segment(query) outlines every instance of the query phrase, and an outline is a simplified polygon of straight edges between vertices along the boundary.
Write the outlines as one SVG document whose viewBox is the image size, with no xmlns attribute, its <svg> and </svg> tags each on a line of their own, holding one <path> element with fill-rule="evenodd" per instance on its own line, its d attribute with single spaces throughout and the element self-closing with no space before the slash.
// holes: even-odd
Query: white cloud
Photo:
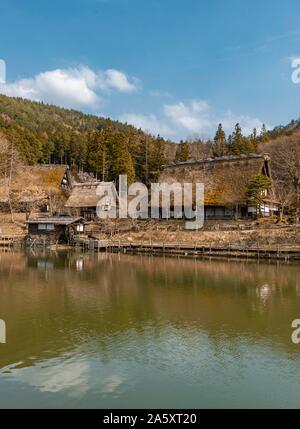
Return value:
<svg viewBox="0 0 300 429">
<path fill-rule="evenodd" d="M 13 96 L 51 103 L 70 108 L 88 109 L 97 112 L 103 106 L 106 96 L 114 90 L 120 93 L 132 94 L 139 89 L 140 83 L 137 79 L 128 77 L 124 72 L 114 69 L 109 69 L 102 71 L 95 71 L 85 66 L 79 66 L 75 68 L 59 69 L 42 72 L 31 78 L 17 80 L 10 83 L 0 82 L 0 92 L 9 96 Z M 160 115 L 151 113 L 146 115 L 132 112 L 121 115 L 119 119 L 151 133 L 171 138 L 185 138 L 192 135 L 197 135 L 203 138 L 213 137 L 218 124 L 222 123 L 226 133 L 232 132 L 234 125 L 239 122 L 245 135 L 249 135 L 255 126 L 259 130 L 263 124 L 260 119 L 244 115 L 237 115 L 230 111 L 219 114 L 205 101 L 200 99 L 196 99 L 185 102 L 181 101 L 171 104 L 163 104 Z M 155 96 L 165 96 L 168 94 L 154 91 L 149 94 Z"/>
<path fill-rule="evenodd" d="M 205 101 L 199 100 L 192 100 L 189 104 L 185 104 L 182 102 L 170 105 L 165 105 L 163 109 L 164 113 L 174 124 L 183 128 L 188 132 L 193 133 L 199 133 L 203 134 L 208 133 L 212 126 L 212 120 L 210 116 L 210 110 L 209 106 Z"/>
<path fill-rule="evenodd" d="M 129 93 L 137 89 L 134 83 L 130 83 L 128 78 L 124 73 L 117 70 L 110 69 L 103 72 L 95 72 L 86 66 L 81 66 L 77 68 L 59 69 L 43 72 L 32 78 L 26 79 L 20 79 L 14 82 L 0 85 L 0 92 L 9 96 L 14 96 L 31 99 L 37 101 L 43 101 L 56 104 L 65 107 L 83 107 L 95 108 L 101 104 L 103 100 L 101 95 L 101 91 L 109 89 Z"/>
<path fill-rule="evenodd" d="M 239 123 L 242 129 L 244 135 L 249 136 L 252 132 L 255 127 L 258 131 L 262 128 L 263 122 L 258 118 L 252 117 L 245 115 L 236 115 L 229 110 L 225 114 L 220 120 L 222 124 L 224 129 L 227 133 L 231 133 L 235 125 L 235 124 Z M 272 127 L 271 125 L 265 124 L 267 129 L 271 129 Z"/>
<path fill-rule="evenodd" d="M 120 122 L 126 122 L 129 124 L 141 129 L 154 135 L 158 135 L 159 134 L 163 136 L 170 137 L 176 133 L 173 128 L 162 120 L 160 120 L 153 114 L 146 115 L 138 114 L 132 114 L 124 114 L 119 117 Z"/>
<path fill-rule="evenodd" d="M 137 80 L 133 78 L 134 82 L 129 82 L 128 77 L 122 72 L 118 70 L 113 69 L 109 69 L 104 72 L 99 77 L 100 86 L 105 89 L 112 88 L 110 89 L 115 89 L 121 92 L 127 93 L 131 93 L 137 91 Z"/>
<path fill-rule="evenodd" d="M 162 107 L 162 117 L 160 118 L 153 114 L 146 115 L 138 114 L 124 114 L 119 119 L 153 134 L 161 134 L 162 136 L 169 137 L 185 138 L 191 136 L 198 136 L 204 138 L 213 137 L 219 123 L 223 123 L 223 127 L 227 134 L 232 133 L 236 123 L 239 123 L 242 128 L 244 135 L 250 135 L 254 128 L 261 129 L 263 122 L 257 118 L 244 115 L 237 115 L 229 110 L 218 115 L 211 106 L 204 100 L 192 100 L 188 102 L 179 102 L 172 104 L 167 104 Z M 269 130 L 271 125 L 266 125 Z"/>
</svg>

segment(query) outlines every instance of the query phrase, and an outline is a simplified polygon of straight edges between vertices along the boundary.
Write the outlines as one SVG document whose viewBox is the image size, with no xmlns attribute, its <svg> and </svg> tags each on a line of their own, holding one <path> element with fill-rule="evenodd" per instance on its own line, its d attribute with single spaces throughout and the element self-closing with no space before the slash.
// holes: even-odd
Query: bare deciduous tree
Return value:
<svg viewBox="0 0 300 429">
<path fill-rule="evenodd" d="M 295 193 L 293 187 L 289 184 L 285 182 L 282 180 L 276 179 L 278 180 L 274 180 L 274 187 L 276 198 L 279 204 L 279 210 L 280 220 L 282 220 L 285 212 L 287 208 L 292 206 L 295 200 Z"/>
<path fill-rule="evenodd" d="M 271 154 L 273 177 L 275 183 L 275 187 L 277 191 L 277 197 L 284 206 L 294 206 L 297 218 L 299 218 L 300 190 L 300 132 L 296 132 L 291 136 L 283 136 L 276 139 L 265 146 Z"/>
<path fill-rule="evenodd" d="M 9 206 L 11 214 L 11 220 L 14 221 L 13 211 L 12 192 L 12 183 L 14 175 L 21 163 L 20 157 L 12 142 L 11 142 L 4 136 L 0 134 L 0 178 L 2 179 L 4 186 L 4 190 Z"/>
</svg>

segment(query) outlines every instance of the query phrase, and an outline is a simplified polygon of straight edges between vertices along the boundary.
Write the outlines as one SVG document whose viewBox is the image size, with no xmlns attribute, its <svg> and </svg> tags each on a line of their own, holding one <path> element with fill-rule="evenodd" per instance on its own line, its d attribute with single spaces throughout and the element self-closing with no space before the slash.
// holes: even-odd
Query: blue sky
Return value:
<svg viewBox="0 0 300 429">
<path fill-rule="evenodd" d="M 5 60 L 7 68 L 7 83 L 0 85 L 0 92 L 49 102 L 68 107 L 129 122 L 151 132 L 175 140 L 195 136 L 207 137 L 213 135 L 218 122 L 222 121 L 228 133 L 236 122 L 240 122 L 246 134 L 255 126 L 259 128 L 263 122 L 271 127 L 299 117 L 300 86 L 291 81 L 291 60 L 300 56 L 300 4 L 299 0 L 157 0 L 0 0 L 0 58 Z"/>
</svg>

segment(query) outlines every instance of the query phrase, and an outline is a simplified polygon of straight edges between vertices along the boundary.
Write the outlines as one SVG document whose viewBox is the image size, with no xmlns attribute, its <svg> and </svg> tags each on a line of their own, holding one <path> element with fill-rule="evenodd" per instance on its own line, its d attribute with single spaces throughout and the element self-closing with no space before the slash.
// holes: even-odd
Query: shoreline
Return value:
<svg viewBox="0 0 300 429">
<path fill-rule="evenodd" d="M 163 243 L 159 244 L 151 243 L 131 243 L 127 244 L 115 242 L 103 243 L 100 249 L 94 242 L 94 248 L 88 250 L 93 250 L 97 252 L 106 251 L 111 253 L 148 254 L 162 256 L 162 255 L 186 257 L 198 258 L 207 257 L 205 258 L 239 259 L 268 260 L 281 261 L 285 262 L 294 261 L 300 261 L 300 249 L 285 249 L 285 250 L 266 248 L 256 248 L 246 247 L 240 248 L 233 246 L 223 247 L 207 246 L 203 245 L 201 246 L 190 243 Z"/>
<path fill-rule="evenodd" d="M 133 224 L 127 220 L 111 224 L 107 222 L 101 223 L 93 222 L 87 223 L 85 235 L 74 236 L 72 245 L 51 240 L 32 237 L 27 243 L 28 235 L 22 214 L 16 216 L 18 223 L 11 223 L 8 218 L 0 214 L 1 226 L 3 232 L 0 236 L 0 249 L 15 249 L 19 248 L 38 249 L 49 249 L 55 251 L 71 251 L 79 248 L 85 251 L 123 253 L 131 253 L 153 255 L 159 255 L 201 258 L 234 259 L 270 260 L 287 262 L 291 261 L 300 262 L 300 230 L 299 225 L 278 225 L 271 221 L 249 222 L 230 221 L 217 222 L 207 221 L 204 229 L 197 231 L 187 231 L 183 229 L 182 222 L 171 221 L 149 222 L 137 221 Z"/>
<path fill-rule="evenodd" d="M 287 248 L 271 247 L 255 247 L 247 246 L 239 247 L 235 245 L 219 246 L 211 246 L 203 244 L 187 243 L 178 243 L 132 242 L 110 241 L 90 239 L 86 239 L 71 245 L 65 244 L 52 244 L 44 247 L 42 243 L 33 247 L 29 246 L 21 246 L 25 249 L 46 249 L 51 252 L 78 251 L 85 253 L 103 253 L 126 254 L 161 256 L 200 259 L 206 258 L 236 260 L 270 261 L 287 263 L 291 262 L 300 263 L 300 247 L 296 246 Z M 14 246 L 9 249 L 17 249 Z M 20 246 L 16 247 L 20 250 Z"/>
<path fill-rule="evenodd" d="M 246 248 L 242 250 L 232 249 L 224 249 L 218 253 L 215 248 L 211 250 L 207 248 L 202 251 L 190 251 L 182 250 L 171 251 L 168 249 L 160 250 L 144 249 L 139 245 L 119 249 L 117 246 L 113 248 L 109 247 L 98 251 L 82 247 L 70 245 L 58 244 L 59 245 L 41 246 L 36 246 L 33 251 L 49 251 L 50 253 L 61 252 L 67 252 L 87 254 L 102 254 L 135 255 L 157 257 L 163 257 L 200 260 L 225 260 L 229 262 L 253 262 L 293 264 L 300 264 L 300 249 L 291 251 L 279 252 L 279 255 L 275 254 L 274 248 L 273 251 L 265 249 L 256 249 Z M 33 250 L 30 246 L 18 246 L 14 247 L 0 246 L 0 253 L 19 251 Z"/>
</svg>

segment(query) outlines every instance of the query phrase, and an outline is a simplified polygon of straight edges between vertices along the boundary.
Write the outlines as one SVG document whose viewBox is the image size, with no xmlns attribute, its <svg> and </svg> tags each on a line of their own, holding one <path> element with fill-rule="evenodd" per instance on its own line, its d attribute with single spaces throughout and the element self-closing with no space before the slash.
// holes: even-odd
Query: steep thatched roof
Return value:
<svg viewBox="0 0 300 429">
<path fill-rule="evenodd" d="M 264 174 L 271 178 L 270 163 L 270 158 L 268 154 L 248 154 L 250 155 L 228 156 L 196 161 L 191 161 L 174 164 L 165 165 L 159 181 L 171 184 L 176 182 L 181 183 L 204 183 L 205 189 L 205 205 L 220 206 L 228 206 L 236 204 L 242 204 L 246 202 L 246 191 L 249 181 L 254 174 Z"/>
<path fill-rule="evenodd" d="M 70 196 L 65 205 L 65 207 L 70 208 L 81 208 L 96 207 L 101 197 L 97 192 L 97 188 L 99 191 L 99 187 L 103 187 L 103 192 L 109 189 L 109 191 L 116 195 L 116 191 L 115 186 L 113 182 L 98 182 L 94 182 L 84 183 L 75 184 L 73 188 Z"/>
<path fill-rule="evenodd" d="M 68 168 L 64 165 L 36 165 L 34 166 L 23 166 L 13 173 L 10 191 L 11 198 L 18 203 L 30 203 L 48 198 L 50 194 L 60 194 L 65 186 L 65 175 L 68 174 Z M 1 178 L 0 181 L 0 202 L 7 202 L 9 190 L 8 183 L 8 179 Z"/>
<path fill-rule="evenodd" d="M 57 217 L 46 217 L 32 218 L 30 219 L 25 223 L 30 224 L 48 224 L 61 225 L 65 225 L 67 226 L 76 223 L 83 223 L 84 221 L 85 220 L 81 217 L 60 216 L 55 216 Z"/>
</svg>

